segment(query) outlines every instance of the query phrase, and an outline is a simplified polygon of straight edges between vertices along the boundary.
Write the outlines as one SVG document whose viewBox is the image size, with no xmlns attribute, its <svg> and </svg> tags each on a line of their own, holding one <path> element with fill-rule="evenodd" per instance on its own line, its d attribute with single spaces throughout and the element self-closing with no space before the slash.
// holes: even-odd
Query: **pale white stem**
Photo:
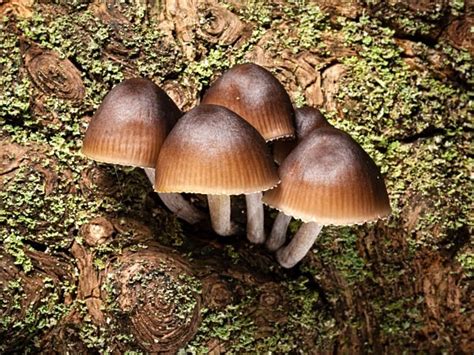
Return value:
<svg viewBox="0 0 474 355">
<path fill-rule="evenodd" d="M 267 249 L 271 251 L 275 251 L 285 244 L 286 240 L 286 235 L 289 224 L 292 218 L 291 216 L 288 216 L 281 212 L 280 212 L 275 220 L 269 237 L 266 242 Z"/>
<path fill-rule="evenodd" d="M 264 210 L 262 200 L 262 194 L 262 192 L 254 193 L 245 195 L 246 200 L 247 216 L 247 237 L 249 241 L 255 244 L 261 244 L 265 242 L 264 219 Z"/>
<path fill-rule="evenodd" d="M 205 219 L 205 214 L 200 211 L 195 207 L 180 194 L 178 193 L 158 193 L 159 197 L 168 209 L 176 215 L 176 217 L 181 219 L 185 221 L 190 224 L 195 224 Z"/>
<path fill-rule="evenodd" d="M 316 240 L 323 226 L 314 222 L 309 222 L 302 225 L 296 234 L 288 245 L 278 250 L 276 254 L 276 257 L 280 265 L 286 268 L 290 268 L 296 265 L 300 261 L 301 261 L 310 249 Z"/>
<path fill-rule="evenodd" d="M 206 217 L 205 214 L 195 207 L 180 194 L 178 193 L 158 193 L 160 198 L 167 208 L 179 218 L 185 221 L 190 224 L 195 224 L 202 220 Z M 143 168 L 153 187 L 155 180 L 155 169 L 151 168 Z"/>
<path fill-rule="evenodd" d="M 207 195 L 212 227 L 214 231 L 218 234 L 222 236 L 227 236 L 235 234 L 236 230 L 235 226 L 231 223 L 231 209 L 230 196 L 226 195 Z"/>
<path fill-rule="evenodd" d="M 153 188 L 155 184 L 155 169 L 145 167 L 147 168 L 143 168 L 145 172 L 145 173 L 149 180 Z"/>
</svg>

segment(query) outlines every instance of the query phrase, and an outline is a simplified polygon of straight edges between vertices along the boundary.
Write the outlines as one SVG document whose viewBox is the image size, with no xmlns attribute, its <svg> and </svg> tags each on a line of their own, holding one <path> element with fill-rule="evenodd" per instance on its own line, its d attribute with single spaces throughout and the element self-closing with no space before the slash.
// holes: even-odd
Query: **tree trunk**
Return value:
<svg viewBox="0 0 474 355">
<path fill-rule="evenodd" d="M 0 3 L 0 142 L 0 352 L 121 353 L 128 351 L 175 353 L 181 349 L 191 352 L 362 353 L 436 352 L 473 353 L 472 310 L 472 249 L 469 216 L 472 205 L 467 157 L 472 136 L 467 92 L 472 81 L 472 9 L 468 2 L 428 1 L 364 1 L 260 2 L 176 0 L 116 2 L 106 0 L 65 2 L 7 0 Z M 91 162 L 79 153 L 86 125 L 109 89 L 126 77 L 148 77 L 164 88 L 182 110 L 193 108 L 212 81 L 233 64 L 252 61 L 272 71 L 288 91 L 296 107 L 305 104 L 320 107 L 334 125 L 349 132 L 370 153 L 385 175 L 393 210 L 391 218 L 368 225 L 324 228 L 313 249 L 298 266 L 287 271 L 278 266 L 273 253 L 245 241 L 245 197 L 232 198 L 233 219 L 242 229 L 236 236 L 222 237 L 213 234 L 208 221 L 194 227 L 178 220 L 163 206 L 141 170 Z M 190 195 L 184 197 L 207 214 L 206 196 Z M 276 213 L 267 208 L 265 212 L 267 235 Z M 299 222 L 293 221 L 289 228 L 294 234 Z"/>
</svg>

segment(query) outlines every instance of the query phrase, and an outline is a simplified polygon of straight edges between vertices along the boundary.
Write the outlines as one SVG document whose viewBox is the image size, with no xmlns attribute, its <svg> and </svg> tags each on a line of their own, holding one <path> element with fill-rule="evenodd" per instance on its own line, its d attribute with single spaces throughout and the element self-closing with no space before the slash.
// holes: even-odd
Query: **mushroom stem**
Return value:
<svg viewBox="0 0 474 355">
<path fill-rule="evenodd" d="M 286 240 L 286 235 L 288 226 L 292 218 L 291 216 L 288 216 L 281 212 L 280 212 L 275 220 L 269 237 L 266 242 L 266 246 L 268 250 L 272 251 L 276 251 L 284 245 Z"/>
<path fill-rule="evenodd" d="M 218 234 L 222 236 L 229 236 L 235 233 L 235 226 L 231 222 L 231 211 L 230 196 L 226 195 L 207 195 L 212 227 L 214 231 Z"/>
<path fill-rule="evenodd" d="M 255 244 L 261 244 L 265 242 L 264 219 L 264 212 L 262 200 L 262 193 L 260 192 L 245 195 L 246 200 L 247 214 L 247 237 L 249 241 Z"/>
<path fill-rule="evenodd" d="M 205 214 L 196 208 L 179 193 L 158 193 L 159 197 L 167 208 L 179 218 L 185 221 L 190 224 L 195 224 L 197 223 L 205 218 Z M 152 185 L 154 185 L 155 177 L 155 169 L 151 168 L 143 168 L 146 174 Z"/>
<path fill-rule="evenodd" d="M 302 260 L 316 240 L 323 226 L 314 222 L 309 222 L 302 225 L 298 231 L 289 244 L 285 247 L 279 249 L 276 253 L 276 257 L 280 265 L 286 268 L 290 268 L 294 266 L 301 260 Z"/>
</svg>

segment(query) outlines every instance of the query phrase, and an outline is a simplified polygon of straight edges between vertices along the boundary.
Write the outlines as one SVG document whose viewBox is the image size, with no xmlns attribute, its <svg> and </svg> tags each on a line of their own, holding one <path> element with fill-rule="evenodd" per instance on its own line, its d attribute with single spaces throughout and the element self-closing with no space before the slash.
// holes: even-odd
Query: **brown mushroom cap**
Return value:
<svg viewBox="0 0 474 355">
<path fill-rule="evenodd" d="M 295 109 L 295 118 L 296 140 L 280 140 L 275 142 L 273 150 L 274 158 L 276 163 L 280 165 L 283 161 L 297 145 L 301 141 L 310 133 L 315 129 L 326 127 L 332 127 L 330 123 L 326 120 L 322 114 L 318 109 L 307 106 Z"/>
<path fill-rule="evenodd" d="M 276 168 L 264 140 L 254 128 L 235 113 L 223 107 L 214 105 L 200 105 L 187 113 L 180 119 L 168 136 L 160 152 L 156 168 L 155 190 L 159 192 L 190 192 L 194 193 L 231 195 L 256 192 L 266 190 L 276 185 L 279 181 Z"/>
<path fill-rule="evenodd" d="M 82 151 L 85 155 L 92 159 L 103 162 L 144 167 L 154 167 L 161 147 L 165 138 L 177 120 L 182 114 L 178 108 L 165 92 L 150 80 L 139 78 L 132 78 L 124 81 L 113 88 L 107 95 L 92 119 L 85 134 Z"/>
<path fill-rule="evenodd" d="M 295 123 L 297 140 L 301 141 L 315 129 L 326 127 L 332 127 L 332 125 L 326 120 L 322 114 L 317 108 L 305 106 L 295 110 Z"/>
<path fill-rule="evenodd" d="M 217 80 L 215 81 L 207 91 L 202 101 L 205 104 L 213 104 L 223 106 L 236 113 L 247 121 L 260 132 L 260 133 L 267 141 L 285 137 L 289 137 L 294 136 L 293 117 L 293 108 L 289 97 L 281 83 L 267 70 L 255 64 L 248 63 L 235 66 L 225 73 Z"/>
<path fill-rule="evenodd" d="M 285 213 L 306 222 L 316 222 L 320 224 L 328 224 L 339 225 L 361 223 L 379 218 L 388 215 L 391 211 L 384 181 L 376 165 L 367 153 L 347 134 L 333 127 L 325 127 L 312 132 L 293 150 L 280 167 L 279 172 L 282 182 L 276 188 L 265 193 L 263 199 L 264 203 Z"/>
</svg>

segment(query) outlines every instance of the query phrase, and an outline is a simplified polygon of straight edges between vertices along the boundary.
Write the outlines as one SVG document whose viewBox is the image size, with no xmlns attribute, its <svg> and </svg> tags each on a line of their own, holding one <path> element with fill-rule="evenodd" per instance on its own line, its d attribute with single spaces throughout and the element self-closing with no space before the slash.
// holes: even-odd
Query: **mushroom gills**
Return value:
<svg viewBox="0 0 474 355">
<path fill-rule="evenodd" d="M 179 193 L 158 193 L 160 198 L 167 208 L 179 218 L 185 221 L 190 224 L 195 224 L 199 222 L 205 218 L 205 214 L 199 210 L 188 201 Z M 143 168 L 153 187 L 155 179 L 155 169 L 151 168 Z"/>
</svg>

